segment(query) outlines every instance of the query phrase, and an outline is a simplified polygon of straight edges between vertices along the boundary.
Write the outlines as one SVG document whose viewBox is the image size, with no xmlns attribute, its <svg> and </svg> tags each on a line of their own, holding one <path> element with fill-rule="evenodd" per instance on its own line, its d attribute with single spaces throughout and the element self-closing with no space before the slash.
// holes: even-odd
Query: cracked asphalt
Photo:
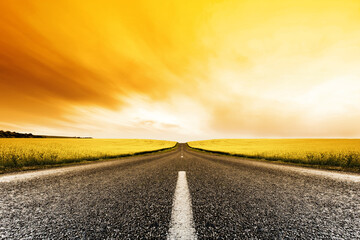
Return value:
<svg viewBox="0 0 360 240">
<path fill-rule="evenodd" d="M 352 174 L 344 174 L 300 168 L 200 152 L 188 149 L 185 144 L 179 144 L 178 148 L 170 152 L 151 154 L 64 168 L 37 171 L 33 174 L 21 173 L 0 176 L 0 239 L 166 239 L 171 217 L 172 203 L 177 179 L 178 171 L 186 171 L 191 198 L 194 223 L 198 239 L 360 239 L 360 175 Z"/>
</svg>

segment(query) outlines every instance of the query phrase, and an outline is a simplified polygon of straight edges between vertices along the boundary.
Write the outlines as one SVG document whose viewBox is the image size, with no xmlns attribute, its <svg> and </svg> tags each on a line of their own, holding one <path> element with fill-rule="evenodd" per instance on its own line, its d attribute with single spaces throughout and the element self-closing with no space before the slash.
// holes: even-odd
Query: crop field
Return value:
<svg viewBox="0 0 360 240">
<path fill-rule="evenodd" d="M 220 139 L 218 140 L 213 140 L 195 141 L 187 143 L 190 147 L 202 150 L 222 153 L 244 157 L 296 163 L 308 165 L 315 165 L 330 166 L 355 169 L 360 170 L 360 139 Z"/>
<path fill-rule="evenodd" d="M 127 139 L 12 139 L 7 138 L 3 139 L 0 139 L 0 171 L 9 168 L 18 168 L 30 166 L 46 165 L 50 165 L 84 161 L 85 160 L 93 160 L 131 155 L 143 152 L 149 152 L 174 147 L 177 143 L 172 141 L 149 140 Z"/>
</svg>

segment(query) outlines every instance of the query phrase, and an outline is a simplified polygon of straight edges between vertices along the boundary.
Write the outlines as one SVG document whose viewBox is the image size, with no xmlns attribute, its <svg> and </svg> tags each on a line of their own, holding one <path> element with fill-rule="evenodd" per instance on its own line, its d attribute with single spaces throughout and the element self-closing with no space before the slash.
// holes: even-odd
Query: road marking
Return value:
<svg viewBox="0 0 360 240">
<path fill-rule="evenodd" d="M 57 168 L 49 169 L 42 170 L 42 169 L 31 171 L 10 173 L 6 174 L 0 174 L 0 183 L 5 183 L 21 181 L 27 181 L 38 178 L 60 176 L 69 173 L 74 173 L 82 171 L 95 170 L 101 168 L 106 168 L 118 166 L 134 162 L 141 161 L 149 156 L 140 156 L 138 157 L 131 157 L 115 159 L 102 162 L 89 162 L 88 164 L 80 165 L 66 166 Z M 163 155 L 158 157 L 158 159 L 162 159 L 168 157 Z"/>
<path fill-rule="evenodd" d="M 197 239 L 196 231 L 194 227 L 193 216 L 191 204 L 191 199 L 186 177 L 186 171 L 178 171 L 178 178 L 174 196 L 171 220 L 169 232 L 167 238 L 168 240 L 177 239 L 188 239 L 190 240 Z"/>
</svg>

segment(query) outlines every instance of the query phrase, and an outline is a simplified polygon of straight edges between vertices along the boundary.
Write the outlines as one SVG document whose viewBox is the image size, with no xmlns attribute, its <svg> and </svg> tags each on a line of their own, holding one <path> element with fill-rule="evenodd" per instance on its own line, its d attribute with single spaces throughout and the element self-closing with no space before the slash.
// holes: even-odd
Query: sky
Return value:
<svg viewBox="0 0 360 240">
<path fill-rule="evenodd" d="M 0 129 L 38 134 L 80 136 L 91 136 L 97 138 L 146 138 L 182 141 L 219 138 L 278 138 L 321 137 L 360 138 L 360 0 L 299 1 L 295 0 L 199 0 L 195 1 L 179 0 L 162 1 L 158 0 L 137 1 L 101 0 L 13 0 L 0 2 Z"/>
</svg>

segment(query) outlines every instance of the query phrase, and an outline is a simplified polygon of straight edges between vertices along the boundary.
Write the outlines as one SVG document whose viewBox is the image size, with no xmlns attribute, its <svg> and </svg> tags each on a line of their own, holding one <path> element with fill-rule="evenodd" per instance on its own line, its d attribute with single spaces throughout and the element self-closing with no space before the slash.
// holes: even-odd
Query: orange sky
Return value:
<svg viewBox="0 0 360 240">
<path fill-rule="evenodd" d="M 118 138 L 152 138 L 184 141 L 196 139 L 219 138 L 282 137 L 360 137 L 360 2 L 347 0 L 331 1 L 257 0 L 137 1 L 66 0 L 62 1 L 24 0 L 0 1 L 0 129 L 41 134 L 52 134 Z"/>
</svg>

